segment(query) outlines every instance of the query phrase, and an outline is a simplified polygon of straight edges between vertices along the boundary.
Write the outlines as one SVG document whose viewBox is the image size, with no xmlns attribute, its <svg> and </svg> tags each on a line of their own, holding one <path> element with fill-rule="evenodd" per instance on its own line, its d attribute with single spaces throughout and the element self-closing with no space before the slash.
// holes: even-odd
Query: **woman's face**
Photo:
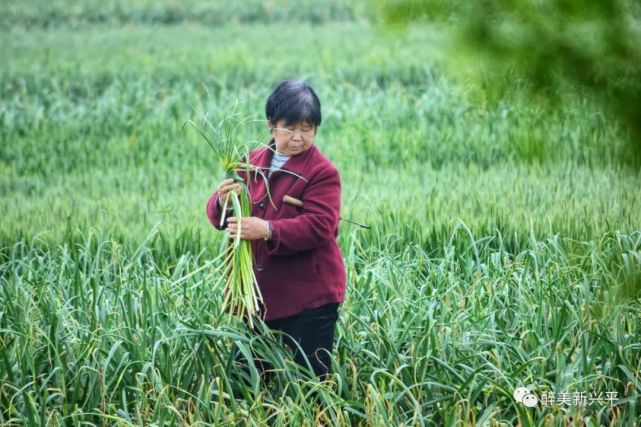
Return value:
<svg viewBox="0 0 641 427">
<path fill-rule="evenodd" d="M 271 133 L 275 140 L 276 151 L 289 156 L 294 156 L 307 150 L 312 146 L 315 134 L 315 125 L 305 122 L 301 122 L 294 124 L 287 124 L 283 118 L 274 124 L 269 121 L 268 124 L 271 130 Z"/>
</svg>

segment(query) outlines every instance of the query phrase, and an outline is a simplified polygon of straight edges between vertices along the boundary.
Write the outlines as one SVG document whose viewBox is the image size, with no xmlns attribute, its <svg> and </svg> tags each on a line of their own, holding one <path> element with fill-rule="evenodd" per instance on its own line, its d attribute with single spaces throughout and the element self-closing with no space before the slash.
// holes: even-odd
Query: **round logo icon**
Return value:
<svg viewBox="0 0 641 427">
<path fill-rule="evenodd" d="M 523 404 L 528 407 L 535 407 L 538 402 L 537 396 L 533 394 L 529 388 L 525 387 L 519 387 L 514 389 L 513 393 L 514 399 L 518 402 Z"/>
<path fill-rule="evenodd" d="M 514 390 L 513 395 L 515 400 L 520 403 L 523 403 L 523 400 L 524 396 L 531 394 L 531 393 L 529 389 L 525 387 L 519 387 Z"/>
<path fill-rule="evenodd" d="M 531 408 L 536 406 L 538 402 L 538 397 L 533 394 L 527 394 L 522 398 L 522 403 L 526 406 Z"/>
</svg>

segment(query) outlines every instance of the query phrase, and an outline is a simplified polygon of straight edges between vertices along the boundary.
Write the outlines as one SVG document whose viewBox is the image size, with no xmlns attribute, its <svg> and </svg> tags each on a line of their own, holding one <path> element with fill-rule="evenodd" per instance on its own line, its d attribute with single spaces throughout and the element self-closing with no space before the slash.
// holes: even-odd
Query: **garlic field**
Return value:
<svg viewBox="0 0 641 427">
<path fill-rule="evenodd" d="M 418 23 L 402 27 L 378 24 L 365 3 L 325 0 L 318 2 L 210 2 L 134 1 L 8 2 L 0 1 L 0 400 L 0 425 L 373 425 L 637 425 L 641 419 L 641 175 L 625 143 L 624 130 L 580 93 L 568 93 L 562 105 L 535 100 L 516 83 L 497 100 L 448 61 L 448 37 L 457 31 L 455 25 Z M 204 207 L 224 175 L 201 137 L 184 123 L 205 111 L 218 118 L 232 106 L 264 120 L 265 100 L 275 85 L 286 76 L 304 78 L 318 91 L 324 117 L 314 143 L 338 166 L 342 181 L 342 217 L 371 227 L 340 221 L 339 240 L 348 274 L 347 296 L 339 311 L 331 382 L 321 384 L 295 365 L 273 335 L 250 335 L 241 322 L 229 322 L 221 311 L 224 290 L 217 257 L 226 239 L 209 224 Z M 255 352 L 274 364 L 274 382 L 262 385 L 255 370 L 235 370 L 234 351 Z M 526 386 L 538 401 L 533 408 L 516 400 L 513 390 Z"/>
</svg>

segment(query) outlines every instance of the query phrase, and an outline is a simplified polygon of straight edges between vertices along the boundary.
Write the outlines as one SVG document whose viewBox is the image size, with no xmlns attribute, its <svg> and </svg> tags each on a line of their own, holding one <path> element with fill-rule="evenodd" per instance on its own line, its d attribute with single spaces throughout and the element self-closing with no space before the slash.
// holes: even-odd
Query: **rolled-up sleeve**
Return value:
<svg viewBox="0 0 641 427">
<path fill-rule="evenodd" d="M 341 187 L 340 176 L 336 168 L 327 168 L 318 173 L 316 177 L 309 182 L 302 196 L 303 206 L 303 213 L 293 218 L 272 220 L 272 239 L 267 242 L 267 254 L 272 255 L 285 255 L 313 249 L 323 245 L 330 239 L 334 238 L 340 215 L 340 209 Z"/>
</svg>

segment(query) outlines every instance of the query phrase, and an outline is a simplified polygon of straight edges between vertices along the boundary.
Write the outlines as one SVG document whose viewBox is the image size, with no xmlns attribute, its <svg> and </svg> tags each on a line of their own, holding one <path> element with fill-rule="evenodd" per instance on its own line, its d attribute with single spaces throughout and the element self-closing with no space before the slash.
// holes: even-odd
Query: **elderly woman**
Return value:
<svg viewBox="0 0 641 427">
<path fill-rule="evenodd" d="M 314 145 L 314 138 L 321 123 L 321 108 L 319 99 L 311 87 L 300 80 L 284 80 L 275 89 L 266 102 L 266 119 L 272 137 L 267 146 L 250 152 L 250 163 L 263 169 L 268 177 L 268 190 L 264 179 L 251 176 L 246 182 L 250 190 L 252 201 L 251 217 L 243 219 L 239 238 L 253 241 L 254 270 L 264 302 L 262 314 L 268 327 L 285 333 L 300 345 L 317 376 L 324 377 L 331 372 L 330 355 L 332 351 L 339 304 L 343 301 L 346 287 L 346 276 L 342 255 L 337 241 L 341 194 L 341 186 L 339 172 L 329 159 Z M 238 191 L 241 185 L 229 179 L 221 182 L 207 205 L 207 214 L 212 224 L 219 229 L 221 210 L 230 191 Z M 230 217 L 226 225 L 230 238 L 235 238 L 239 231 L 236 218 Z M 305 360 L 294 345 L 290 345 L 295 351 L 295 360 L 305 366 Z"/>
</svg>

